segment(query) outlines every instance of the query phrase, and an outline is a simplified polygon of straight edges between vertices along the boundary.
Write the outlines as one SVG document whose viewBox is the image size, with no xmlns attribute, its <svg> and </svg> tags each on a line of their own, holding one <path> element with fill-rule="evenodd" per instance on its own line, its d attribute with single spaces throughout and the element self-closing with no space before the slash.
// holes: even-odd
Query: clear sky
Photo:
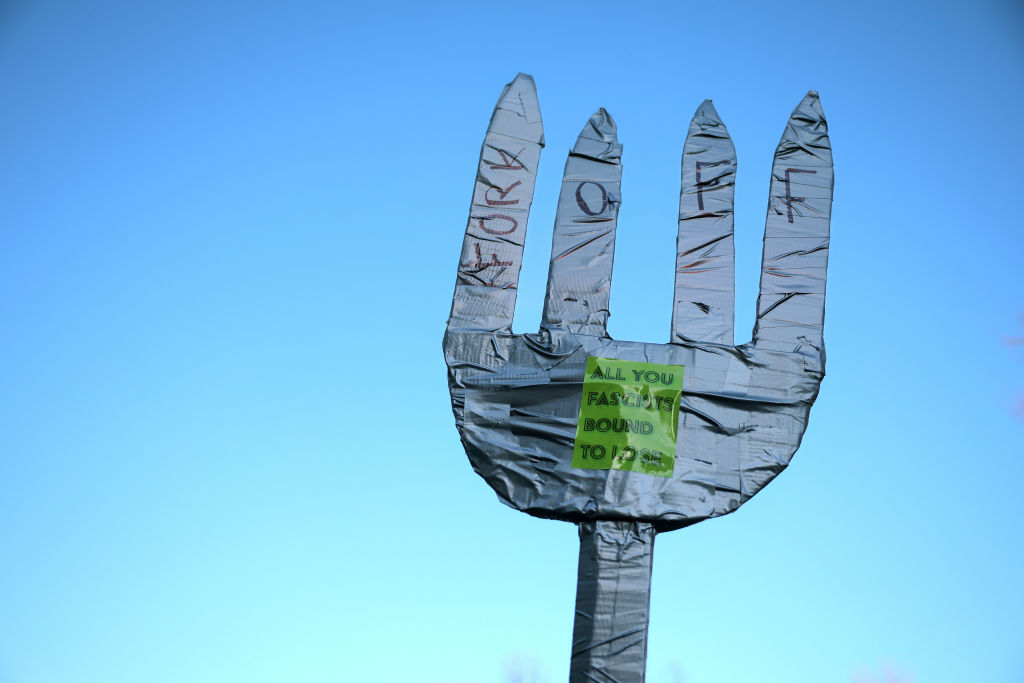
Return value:
<svg viewBox="0 0 1024 683">
<path fill-rule="evenodd" d="M 771 158 L 789 114 L 808 88 L 821 91 L 837 170 L 826 326 L 828 371 L 803 444 L 788 471 L 735 514 L 657 537 L 648 664 L 648 683 L 1021 683 L 1024 679 L 1024 344 L 1024 236 L 1020 207 L 1024 177 L 1024 9 L 1019 2 L 673 3 L 486 3 L 87 2 L 5 1 L 0 14 L 0 683 L 311 683 L 379 681 L 536 683 L 567 680 L 578 546 L 573 525 L 531 518 L 501 505 L 465 460 L 452 419 L 441 346 L 482 135 L 501 88 L 521 70 L 536 79 L 547 134 L 520 286 L 516 331 L 534 331 L 540 318 L 554 210 L 565 155 L 589 115 L 603 105 L 618 122 L 625 171 L 609 330 L 615 338 L 667 342 L 671 307 L 680 154 L 690 116 L 703 99 L 712 98 L 737 148 L 737 343 L 752 329 Z"/>
</svg>

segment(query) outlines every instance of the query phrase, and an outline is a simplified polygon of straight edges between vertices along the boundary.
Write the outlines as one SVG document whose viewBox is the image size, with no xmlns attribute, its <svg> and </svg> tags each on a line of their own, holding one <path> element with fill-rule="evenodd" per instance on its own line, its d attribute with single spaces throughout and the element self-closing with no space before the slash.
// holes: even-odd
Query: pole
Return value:
<svg viewBox="0 0 1024 683">
<path fill-rule="evenodd" d="M 580 549 L 577 592 L 570 674 L 570 683 L 643 683 L 645 676 L 648 625 L 655 528 L 646 522 L 598 520 L 579 523 Z"/>
</svg>

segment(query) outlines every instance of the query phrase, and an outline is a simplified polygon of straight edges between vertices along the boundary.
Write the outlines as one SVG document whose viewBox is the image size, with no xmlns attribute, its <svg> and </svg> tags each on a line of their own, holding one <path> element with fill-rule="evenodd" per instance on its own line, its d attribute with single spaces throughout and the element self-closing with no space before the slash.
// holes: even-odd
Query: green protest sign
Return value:
<svg viewBox="0 0 1024 683">
<path fill-rule="evenodd" d="M 684 366 L 590 357 L 587 362 L 572 461 L 573 468 L 626 470 L 665 477 L 672 476 L 677 438 L 677 424 Z"/>
</svg>

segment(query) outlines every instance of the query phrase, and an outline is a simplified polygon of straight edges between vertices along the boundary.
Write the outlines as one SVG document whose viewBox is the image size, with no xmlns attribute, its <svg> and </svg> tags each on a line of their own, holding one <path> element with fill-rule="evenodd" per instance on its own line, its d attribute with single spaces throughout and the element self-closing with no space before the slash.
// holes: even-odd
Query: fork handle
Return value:
<svg viewBox="0 0 1024 683">
<path fill-rule="evenodd" d="M 644 683 L 654 540 L 656 533 L 653 525 L 644 522 L 599 520 L 579 523 L 580 548 L 577 591 L 569 683 L 592 683 L 596 681 L 614 681 L 618 683 Z"/>
</svg>

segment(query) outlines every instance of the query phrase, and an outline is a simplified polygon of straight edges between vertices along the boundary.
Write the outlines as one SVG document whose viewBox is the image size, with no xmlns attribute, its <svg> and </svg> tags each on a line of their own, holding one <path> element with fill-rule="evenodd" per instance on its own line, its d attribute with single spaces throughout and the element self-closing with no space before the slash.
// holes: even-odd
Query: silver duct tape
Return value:
<svg viewBox="0 0 1024 683">
<path fill-rule="evenodd" d="M 824 372 L 822 330 L 833 168 L 825 119 L 816 92 L 809 93 L 793 113 L 775 155 L 754 341 L 736 347 L 731 344 L 733 303 L 732 210 L 735 155 L 728 133 L 709 101 L 697 109 L 684 150 L 672 343 L 654 344 L 611 340 L 606 331 L 616 222 L 620 202 L 621 150 L 612 116 L 600 109 L 585 126 L 567 162 L 557 214 L 543 323 L 539 334 L 514 335 L 510 329 L 529 206 L 543 134 L 533 79 L 520 74 L 503 92 L 484 143 L 444 347 L 455 420 L 471 464 L 505 503 L 533 515 L 576 522 L 595 519 L 646 521 L 663 531 L 734 511 L 785 468 L 799 445 Z M 629 470 L 572 467 L 588 357 L 685 367 L 670 477 Z"/>
<path fill-rule="evenodd" d="M 795 109 L 775 153 L 771 184 L 754 339 L 760 346 L 785 351 L 795 348 L 813 349 L 824 360 L 823 337 L 824 304 L 833 182 L 833 162 L 824 114 L 817 93 L 812 90 Z"/>
<path fill-rule="evenodd" d="M 674 300 L 670 344 L 650 344 L 609 339 L 606 328 L 621 184 L 621 148 L 613 118 L 602 108 L 586 124 L 567 162 L 557 209 L 542 326 L 538 334 L 515 335 L 511 328 L 527 220 L 544 135 L 533 79 L 521 74 L 502 92 L 482 149 L 444 346 L 455 422 L 471 464 L 507 505 L 536 516 L 578 523 L 581 545 L 571 682 L 643 682 L 654 534 L 734 511 L 786 467 L 800 443 L 824 373 L 823 319 L 833 177 L 827 126 L 816 92 L 809 92 L 791 116 L 774 158 L 754 339 L 747 344 L 733 346 L 733 194 L 737 158 L 727 130 L 709 100 L 697 108 L 683 152 Z"/>
<path fill-rule="evenodd" d="M 700 341 L 732 345 L 734 318 L 734 250 L 733 239 L 736 154 L 729 133 L 709 99 L 698 108 L 691 122 L 684 146 L 679 213 L 674 303 L 672 321 L 672 341 L 681 342 Z"/>
<path fill-rule="evenodd" d="M 481 151 L 471 207 L 458 269 L 458 274 L 448 328 L 481 333 L 510 333 L 527 224 L 541 148 L 544 144 L 542 122 L 532 77 L 520 73 L 515 80 L 506 86 L 495 108 Z"/>
<path fill-rule="evenodd" d="M 641 522 L 596 521 L 580 523 L 580 553 L 570 675 L 570 683 L 586 683 L 603 682 L 636 683 L 644 680 L 655 530 L 652 525 Z"/>
<path fill-rule="evenodd" d="M 556 214 L 548 286 L 541 327 L 545 329 L 557 328 L 591 336 L 606 337 L 612 269 L 618 210 L 621 200 L 621 146 L 618 142 L 615 121 L 601 108 L 585 126 L 567 160 Z"/>
</svg>

